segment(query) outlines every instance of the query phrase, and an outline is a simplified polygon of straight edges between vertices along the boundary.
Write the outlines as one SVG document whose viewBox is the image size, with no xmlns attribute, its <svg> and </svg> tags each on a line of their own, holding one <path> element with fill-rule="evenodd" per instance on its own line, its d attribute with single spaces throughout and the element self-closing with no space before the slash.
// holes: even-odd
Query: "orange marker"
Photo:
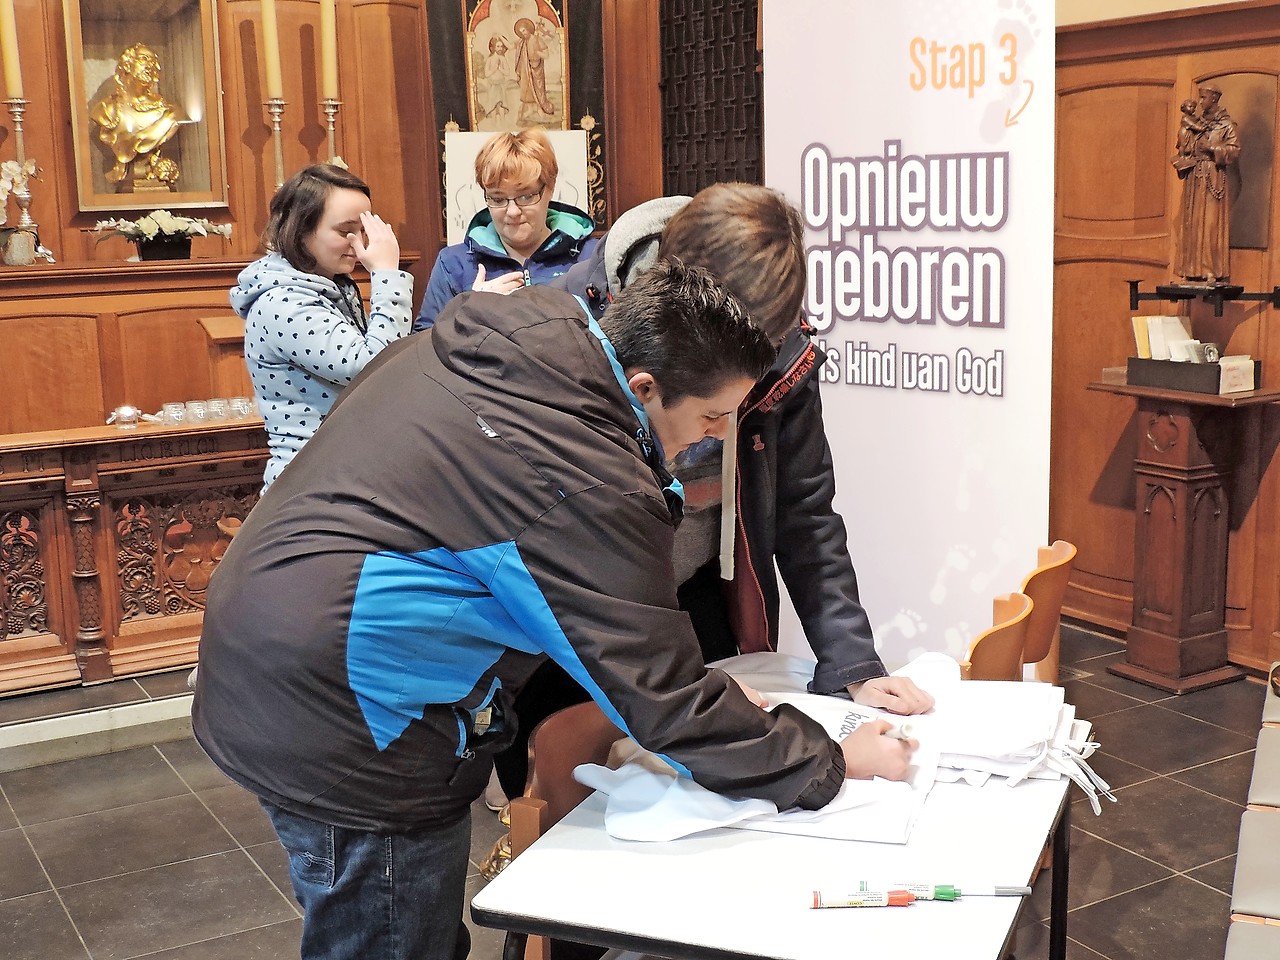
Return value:
<svg viewBox="0 0 1280 960">
<path fill-rule="evenodd" d="M 827 908 L 864 907 L 908 906 L 916 899 L 915 895 L 905 890 L 891 890 L 886 892 L 866 891 L 844 894 L 833 894 L 814 890 L 812 906 L 814 909 Z"/>
</svg>

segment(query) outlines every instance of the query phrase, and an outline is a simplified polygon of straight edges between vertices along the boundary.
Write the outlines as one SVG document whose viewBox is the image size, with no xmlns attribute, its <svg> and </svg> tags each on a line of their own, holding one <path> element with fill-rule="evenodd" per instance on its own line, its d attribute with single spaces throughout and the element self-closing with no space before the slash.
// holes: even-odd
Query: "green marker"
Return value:
<svg viewBox="0 0 1280 960">
<path fill-rule="evenodd" d="M 905 890 L 913 894 L 917 900 L 955 901 L 963 896 L 1029 896 L 1033 890 L 1027 886 L 973 886 L 962 889 L 952 885 L 936 885 L 909 883 L 875 884 L 864 880 L 858 882 L 858 889 L 869 891 L 885 888 L 895 890 Z"/>
</svg>

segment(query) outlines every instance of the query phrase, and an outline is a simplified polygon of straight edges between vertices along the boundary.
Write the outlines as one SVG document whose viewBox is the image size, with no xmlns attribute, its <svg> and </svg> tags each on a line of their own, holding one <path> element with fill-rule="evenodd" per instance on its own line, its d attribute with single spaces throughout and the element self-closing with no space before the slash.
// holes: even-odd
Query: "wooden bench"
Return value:
<svg viewBox="0 0 1280 960">
<path fill-rule="evenodd" d="M 1231 919 L 1224 960 L 1274 960 L 1280 956 L 1280 872 L 1276 868 L 1276 851 L 1280 849 L 1280 690 L 1277 679 L 1280 675 L 1280 662 L 1270 670 L 1263 712 L 1263 723 L 1258 737 L 1248 798 L 1248 806 L 1242 815 L 1231 901 Z"/>
</svg>

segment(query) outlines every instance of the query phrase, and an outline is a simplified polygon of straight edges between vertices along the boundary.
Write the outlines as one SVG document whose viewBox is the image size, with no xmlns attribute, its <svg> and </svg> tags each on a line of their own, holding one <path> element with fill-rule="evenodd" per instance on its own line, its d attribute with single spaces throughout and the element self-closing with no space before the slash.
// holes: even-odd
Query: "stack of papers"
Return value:
<svg viewBox="0 0 1280 960">
<path fill-rule="evenodd" d="M 1115 798 L 1084 761 L 1098 745 L 1089 740 L 1090 724 L 1075 718 L 1074 708 L 1064 702 L 1062 688 L 1043 683 L 962 681 L 956 660 L 931 652 L 899 671 L 935 696 L 935 708 L 928 714 L 910 718 L 911 736 L 919 742 L 909 781 L 847 780 L 832 803 L 818 811 L 790 810 L 781 812 L 769 801 L 721 796 L 678 774 L 664 760 L 629 741 L 615 756 L 615 769 L 589 764 L 578 767 L 573 775 L 583 784 L 607 794 L 605 829 L 616 839 L 663 841 L 721 827 L 904 844 L 933 783 L 962 781 L 979 786 L 995 775 L 1013 786 L 1025 779 L 1071 777 L 1088 795 L 1096 813 L 1100 812 L 1099 795 Z M 805 693 L 812 676 L 813 662 L 774 653 L 753 653 L 713 664 L 765 695 L 771 707 L 788 702 L 818 722 L 833 739 L 840 740 L 863 723 L 877 718 L 900 723 L 904 718 L 852 703 L 848 698 Z"/>
</svg>

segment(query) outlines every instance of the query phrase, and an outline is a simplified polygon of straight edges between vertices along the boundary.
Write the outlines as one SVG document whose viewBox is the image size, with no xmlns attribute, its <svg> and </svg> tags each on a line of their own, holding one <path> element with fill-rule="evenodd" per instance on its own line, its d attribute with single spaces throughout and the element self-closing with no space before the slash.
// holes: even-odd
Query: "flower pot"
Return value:
<svg viewBox="0 0 1280 960">
<path fill-rule="evenodd" d="M 190 259 L 192 243 L 191 237 L 185 237 L 142 239 L 135 241 L 139 254 L 139 259 L 144 261 L 155 260 L 167 260 Z"/>
<path fill-rule="evenodd" d="M 3 249 L 3 264 L 8 265 L 30 265 L 34 263 L 35 259 L 36 237 L 31 233 L 23 230 L 19 230 L 11 234 Z"/>
</svg>

